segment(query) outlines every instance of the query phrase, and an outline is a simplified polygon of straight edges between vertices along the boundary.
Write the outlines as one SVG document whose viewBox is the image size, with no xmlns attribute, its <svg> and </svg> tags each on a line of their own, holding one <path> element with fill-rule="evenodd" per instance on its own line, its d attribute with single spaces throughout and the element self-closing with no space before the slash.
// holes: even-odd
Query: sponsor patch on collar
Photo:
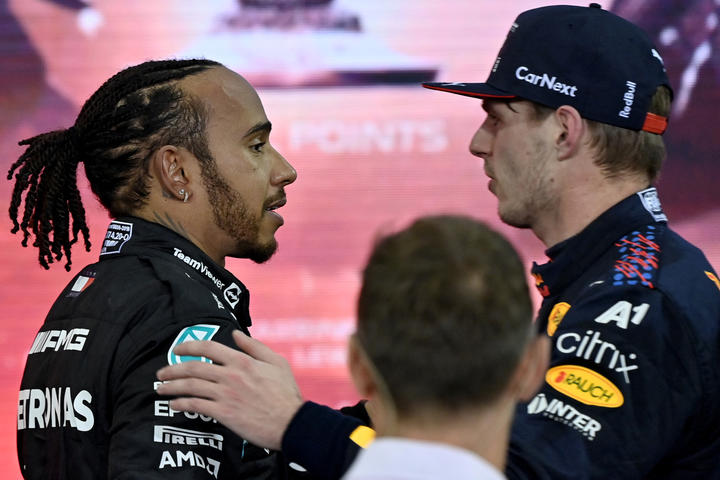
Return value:
<svg viewBox="0 0 720 480">
<path fill-rule="evenodd" d="M 167 354 L 168 364 L 171 365 L 192 361 L 197 361 L 211 363 L 213 361 L 205 357 L 187 356 L 178 356 L 173 351 L 179 344 L 191 341 L 211 340 L 215 334 L 219 331 L 220 327 L 218 325 L 202 324 L 198 324 L 183 329 L 178 335 L 170 347 Z"/>
<path fill-rule="evenodd" d="M 652 187 L 637 193 L 644 207 L 653 217 L 655 221 L 660 222 L 660 221 L 667 222 L 667 218 L 662 209 L 661 203 L 658 196 L 657 191 L 654 187 Z"/>
<path fill-rule="evenodd" d="M 131 223 L 117 221 L 113 221 L 109 224 L 101 251 L 100 255 L 119 253 L 126 242 L 132 238 L 132 234 L 133 224 Z"/>
<path fill-rule="evenodd" d="M 230 305 L 233 310 L 239 301 L 242 292 L 240 287 L 234 282 L 224 290 L 224 297 L 226 301 L 230 304 Z"/>
</svg>

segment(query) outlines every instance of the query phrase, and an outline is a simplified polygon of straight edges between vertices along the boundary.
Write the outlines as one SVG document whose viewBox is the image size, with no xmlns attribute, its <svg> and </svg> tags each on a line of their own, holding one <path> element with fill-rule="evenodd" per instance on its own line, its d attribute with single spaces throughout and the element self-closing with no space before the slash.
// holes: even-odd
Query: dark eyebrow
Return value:
<svg viewBox="0 0 720 480">
<path fill-rule="evenodd" d="M 250 128 L 243 136 L 244 139 L 255 134 L 262 131 L 270 132 L 272 128 L 272 125 L 270 121 L 264 121 L 266 122 L 259 123 Z"/>
<path fill-rule="evenodd" d="M 482 106 L 481 106 L 484 111 L 489 114 L 491 113 L 490 111 L 493 107 L 497 108 L 496 105 L 504 105 L 513 112 L 518 113 L 518 111 L 514 109 L 511 105 L 511 101 L 506 101 L 490 99 L 485 99 L 487 100 L 483 100 Z"/>
</svg>

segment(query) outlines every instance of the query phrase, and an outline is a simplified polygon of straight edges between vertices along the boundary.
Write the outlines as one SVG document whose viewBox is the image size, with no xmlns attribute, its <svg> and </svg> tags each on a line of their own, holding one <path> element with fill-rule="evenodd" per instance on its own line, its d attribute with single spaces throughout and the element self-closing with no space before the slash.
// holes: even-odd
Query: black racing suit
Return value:
<svg viewBox="0 0 720 480">
<path fill-rule="evenodd" d="M 579 234 L 547 250 L 551 261 L 532 269 L 544 298 L 536 324 L 552 338 L 551 363 L 542 389 L 529 403 L 519 405 L 513 426 L 506 472 L 509 479 L 720 479 L 720 280 L 701 252 L 668 228 L 654 187 L 632 195 L 602 214 Z M 345 431 L 332 437 L 315 426 L 349 422 L 333 411 L 307 402 L 291 422 L 282 441 L 285 456 L 324 471 L 327 478 L 340 477 L 348 458 L 321 455 L 331 448 L 342 453 Z M 313 452 L 312 445 L 328 445 Z"/>
<path fill-rule="evenodd" d="M 235 328 L 247 333 L 251 322 L 248 312 L 249 294 L 244 285 L 187 240 L 160 225 L 135 218 L 120 218 L 109 225 L 99 262 L 84 268 L 60 294 L 31 346 L 21 386 L 18 409 L 18 453 L 22 474 L 28 479 L 141 479 L 164 478 L 193 479 L 248 479 L 287 478 L 288 470 L 283 455 L 250 445 L 210 417 L 170 410 L 167 399 L 156 394 L 156 371 L 163 366 L 193 359 L 176 357 L 171 350 L 181 342 L 196 339 L 211 339 L 234 347 L 231 333 Z"/>
</svg>

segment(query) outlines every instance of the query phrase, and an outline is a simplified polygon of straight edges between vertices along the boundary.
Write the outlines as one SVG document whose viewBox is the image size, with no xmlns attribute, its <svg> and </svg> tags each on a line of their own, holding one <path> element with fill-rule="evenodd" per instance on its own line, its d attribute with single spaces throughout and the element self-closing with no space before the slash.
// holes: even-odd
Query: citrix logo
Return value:
<svg viewBox="0 0 720 480">
<path fill-rule="evenodd" d="M 551 77 L 545 73 L 540 74 L 528 73 L 529 68 L 525 66 L 521 66 L 516 69 L 515 74 L 516 78 L 531 84 L 540 86 L 567 96 L 576 97 L 577 86 L 565 84 L 557 81 L 556 75 Z"/>
<path fill-rule="evenodd" d="M 628 372 L 640 368 L 636 365 L 630 364 L 628 360 L 633 360 L 638 357 L 634 352 L 626 356 L 615 345 L 600 338 L 600 332 L 591 330 L 587 330 L 584 336 L 578 333 L 570 332 L 560 335 L 557 339 L 556 347 L 559 352 L 567 354 L 575 354 L 576 357 L 592 361 L 599 365 L 607 365 L 607 367 L 619 373 L 623 373 L 626 383 L 630 383 Z"/>
</svg>

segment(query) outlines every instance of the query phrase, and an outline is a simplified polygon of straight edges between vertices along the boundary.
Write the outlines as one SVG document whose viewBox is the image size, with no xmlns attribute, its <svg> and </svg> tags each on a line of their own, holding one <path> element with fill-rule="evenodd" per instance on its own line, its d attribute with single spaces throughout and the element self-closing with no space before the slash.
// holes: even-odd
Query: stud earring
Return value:
<svg viewBox="0 0 720 480">
<path fill-rule="evenodd" d="M 183 203 L 187 203 L 188 197 L 189 197 L 188 192 L 187 193 L 184 189 L 180 189 L 178 192 L 178 194 L 183 196 Z"/>
</svg>

